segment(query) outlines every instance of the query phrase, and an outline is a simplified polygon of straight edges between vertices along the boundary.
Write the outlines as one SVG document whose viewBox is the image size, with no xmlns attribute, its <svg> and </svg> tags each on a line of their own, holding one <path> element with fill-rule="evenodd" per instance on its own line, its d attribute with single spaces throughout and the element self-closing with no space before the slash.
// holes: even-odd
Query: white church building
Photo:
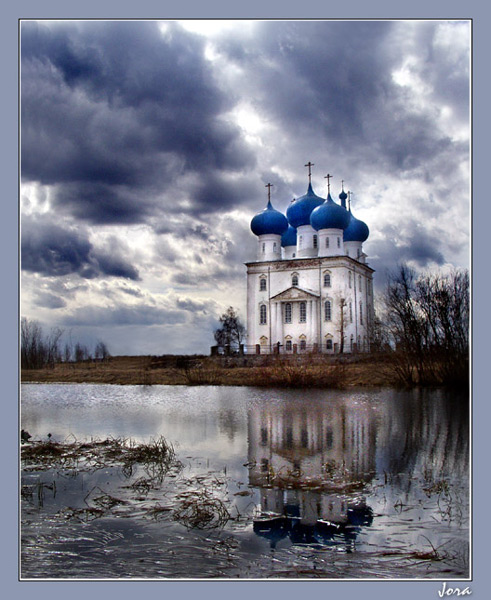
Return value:
<svg viewBox="0 0 491 600">
<path fill-rule="evenodd" d="M 248 353 L 303 353 L 308 352 L 339 353 L 370 352 L 370 328 L 373 321 L 373 269 L 368 266 L 362 246 L 370 234 L 367 225 L 352 214 L 349 195 L 343 189 L 339 195 L 340 205 L 331 198 L 329 176 L 327 199 L 317 196 L 312 189 L 310 168 L 313 164 L 309 163 L 309 182 L 307 193 L 291 202 L 285 215 L 273 208 L 270 196 L 271 184 L 267 184 L 268 200 L 266 208 L 254 216 L 251 222 L 251 230 L 257 237 L 257 253 L 255 262 L 247 262 L 247 339 Z"/>
</svg>

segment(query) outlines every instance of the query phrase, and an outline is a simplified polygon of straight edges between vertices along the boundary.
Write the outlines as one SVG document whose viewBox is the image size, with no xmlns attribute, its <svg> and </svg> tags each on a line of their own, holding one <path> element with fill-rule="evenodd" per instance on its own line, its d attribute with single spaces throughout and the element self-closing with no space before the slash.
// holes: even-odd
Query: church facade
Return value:
<svg viewBox="0 0 491 600">
<path fill-rule="evenodd" d="M 370 233 L 367 225 L 353 216 L 349 197 L 343 189 L 339 195 L 340 205 L 332 200 L 328 175 L 328 192 L 326 200 L 317 196 L 312 188 L 309 162 L 309 182 L 307 193 L 291 202 L 285 215 L 273 208 L 270 197 L 271 184 L 268 184 L 268 202 L 266 208 L 251 219 L 251 230 L 257 237 L 256 261 L 247 263 L 247 344 L 249 353 L 303 353 L 308 352 L 337 353 L 370 352 L 370 331 L 373 320 L 373 270 L 367 263 L 363 245 Z"/>
</svg>

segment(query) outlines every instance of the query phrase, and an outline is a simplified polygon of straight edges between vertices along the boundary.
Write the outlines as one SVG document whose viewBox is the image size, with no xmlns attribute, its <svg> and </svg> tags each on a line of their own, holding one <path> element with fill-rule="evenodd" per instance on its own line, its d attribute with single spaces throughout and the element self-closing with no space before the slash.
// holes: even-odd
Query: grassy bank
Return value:
<svg viewBox="0 0 491 600">
<path fill-rule="evenodd" d="M 112 357 L 104 362 L 87 361 L 65 364 L 57 364 L 52 367 L 38 370 L 22 370 L 21 382 L 99 383 L 145 385 L 250 385 L 254 386 L 317 387 L 342 388 L 356 386 L 381 386 L 398 384 L 397 375 L 389 358 L 382 356 L 345 356 L 327 357 L 318 355 L 281 357 L 270 356 L 254 357 L 214 358 L 201 356 L 193 357 L 168 356 L 164 357 L 138 356 L 126 356 Z"/>
</svg>

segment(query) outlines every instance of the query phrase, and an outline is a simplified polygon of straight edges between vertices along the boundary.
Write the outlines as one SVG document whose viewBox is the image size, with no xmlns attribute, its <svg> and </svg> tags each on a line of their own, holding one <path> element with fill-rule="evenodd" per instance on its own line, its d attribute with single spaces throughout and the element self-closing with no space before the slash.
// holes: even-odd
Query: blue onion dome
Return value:
<svg viewBox="0 0 491 600">
<path fill-rule="evenodd" d="M 250 227 L 254 234 L 258 236 L 260 235 L 271 234 L 281 235 L 288 230 L 288 222 L 285 216 L 281 213 L 273 208 L 269 200 L 267 207 L 262 211 L 253 217 Z"/>
<path fill-rule="evenodd" d="M 344 230 L 348 227 L 350 220 L 350 213 L 344 208 L 333 201 L 329 192 L 329 194 L 325 202 L 311 213 L 310 222 L 313 228 L 318 231 L 324 229 L 340 229 Z"/>
<path fill-rule="evenodd" d="M 348 194 L 343 189 L 341 193 L 339 194 L 339 198 L 341 201 L 341 206 L 346 209 L 346 199 L 348 198 Z"/>
<path fill-rule="evenodd" d="M 356 219 L 349 210 L 350 220 L 349 225 L 344 231 L 343 236 L 343 240 L 346 242 L 350 241 L 363 242 L 368 238 L 369 234 L 369 228 L 363 221 Z"/>
<path fill-rule="evenodd" d="M 306 194 L 298 198 L 292 203 L 290 205 L 287 210 L 287 217 L 289 222 L 292 227 L 297 228 L 300 226 L 310 224 L 310 216 L 313 210 L 322 204 L 324 201 L 321 197 L 317 196 L 313 191 L 311 184 L 309 183 L 308 189 Z"/>
<path fill-rule="evenodd" d="M 281 242 L 282 247 L 291 246 L 292 246 L 296 245 L 297 241 L 297 232 L 295 228 L 290 225 L 289 224 L 287 231 L 282 235 Z"/>
</svg>

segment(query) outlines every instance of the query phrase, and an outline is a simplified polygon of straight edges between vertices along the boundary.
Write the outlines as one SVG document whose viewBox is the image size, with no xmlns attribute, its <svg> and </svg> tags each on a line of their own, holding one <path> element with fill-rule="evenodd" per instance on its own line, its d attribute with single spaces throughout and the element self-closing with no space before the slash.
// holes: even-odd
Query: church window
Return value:
<svg viewBox="0 0 491 600">
<path fill-rule="evenodd" d="M 299 238 L 299 247 L 302 248 L 303 244 L 303 236 L 300 235 Z"/>
<path fill-rule="evenodd" d="M 277 248 L 277 244 L 275 241 L 273 244 L 273 249 L 275 252 Z"/>
<path fill-rule="evenodd" d="M 337 237 L 337 247 L 340 248 L 340 237 Z"/>
<path fill-rule="evenodd" d="M 359 291 L 362 291 L 362 278 L 360 274 L 359 277 Z"/>
<path fill-rule="evenodd" d="M 300 305 L 300 322 L 306 322 L 306 302 L 301 302 Z"/>
<path fill-rule="evenodd" d="M 266 445 L 268 440 L 268 431 L 266 427 L 262 427 L 261 430 L 261 445 Z"/>
<path fill-rule="evenodd" d="M 363 308 L 361 300 L 360 303 L 360 324 L 363 324 Z"/>
<path fill-rule="evenodd" d="M 291 352 L 292 350 L 292 340 L 288 339 L 287 341 L 286 339 L 285 347 L 287 352 Z"/>
<path fill-rule="evenodd" d="M 265 243 L 262 243 L 262 252 L 264 255 L 265 251 L 266 245 Z"/>
<path fill-rule="evenodd" d="M 325 321 L 331 321 L 332 315 L 332 304 L 330 300 L 326 300 L 324 306 Z"/>
<path fill-rule="evenodd" d="M 300 342 L 300 349 L 301 351 L 305 351 L 306 349 L 306 341 L 305 339 L 301 339 Z"/>
<path fill-rule="evenodd" d="M 291 323 L 292 319 L 292 304 L 290 303 L 286 303 L 285 306 L 284 319 L 285 323 Z"/>
<path fill-rule="evenodd" d="M 325 273 L 324 276 L 324 287 L 331 287 L 331 276 L 329 273 Z"/>
<path fill-rule="evenodd" d="M 267 324 L 267 308 L 264 304 L 260 306 L 260 324 L 263 325 Z"/>
<path fill-rule="evenodd" d="M 325 247 L 328 248 L 329 248 L 329 237 L 326 237 L 325 240 Z"/>
<path fill-rule="evenodd" d="M 352 275 L 351 270 L 348 274 L 348 279 L 349 287 L 351 290 L 352 286 Z"/>
<path fill-rule="evenodd" d="M 298 276 L 297 274 L 293 274 L 292 277 L 292 286 L 298 286 L 299 281 Z"/>
<path fill-rule="evenodd" d="M 333 340 L 330 338 L 329 337 L 326 341 L 326 350 L 332 350 L 333 348 Z"/>
<path fill-rule="evenodd" d="M 361 251 L 359 247 L 357 250 L 357 258 L 360 258 L 361 254 Z"/>
<path fill-rule="evenodd" d="M 317 235 L 313 235 L 313 248 L 317 248 L 318 246 L 318 239 Z"/>
<path fill-rule="evenodd" d="M 263 276 L 260 280 L 260 285 L 259 287 L 260 291 L 266 291 L 266 278 L 264 277 Z"/>
</svg>

